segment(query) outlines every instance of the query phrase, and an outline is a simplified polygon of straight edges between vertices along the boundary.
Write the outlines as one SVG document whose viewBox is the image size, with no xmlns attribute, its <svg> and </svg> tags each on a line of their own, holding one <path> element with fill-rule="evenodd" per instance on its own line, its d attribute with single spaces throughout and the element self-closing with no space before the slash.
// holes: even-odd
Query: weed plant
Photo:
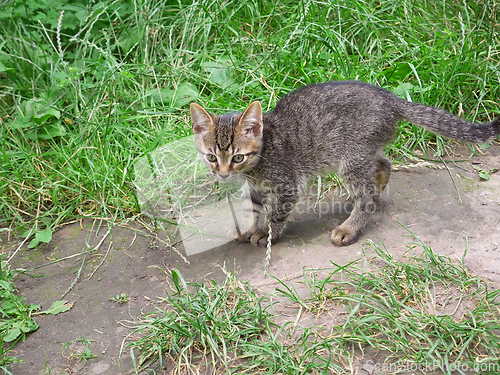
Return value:
<svg viewBox="0 0 500 375">
<path fill-rule="evenodd" d="M 8 369 L 14 363 L 21 362 L 21 360 L 12 356 L 10 351 L 18 340 L 26 340 L 26 334 L 35 330 L 39 327 L 32 316 L 35 311 L 39 309 L 40 306 L 32 304 L 28 305 L 24 303 L 24 298 L 15 293 L 15 287 L 13 281 L 13 274 L 8 264 L 2 259 L 0 259 L 0 369 L 6 374 L 12 374 Z"/>
<path fill-rule="evenodd" d="M 81 336 L 74 340 L 63 344 L 62 355 L 71 363 L 74 359 L 78 362 L 86 361 L 97 358 L 99 357 L 93 354 L 90 347 L 93 340 L 88 340 L 85 336 Z"/>
<path fill-rule="evenodd" d="M 8 264 L 3 260 L 1 260 L 0 275 L 0 339 L 1 343 L 17 341 L 19 339 L 25 340 L 27 333 L 34 331 L 40 326 L 33 320 L 32 316 L 41 306 L 32 304 L 26 305 L 24 302 L 24 298 L 16 294 L 13 279 L 13 274 Z"/>
<path fill-rule="evenodd" d="M 42 235 L 47 228 L 53 229 L 75 217 L 92 216 L 120 219 L 139 210 L 133 186 L 133 168 L 135 161 L 160 145 L 190 134 L 187 103 L 195 99 L 213 111 L 241 110 L 252 100 L 261 100 L 265 109 L 272 109 L 279 97 L 305 84 L 330 80 L 359 79 L 384 87 L 407 99 L 438 106 L 475 121 L 489 121 L 498 112 L 499 82 L 499 28 L 498 3 L 494 0 L 454 2 L 404 0 L 377 1 L 259 0 L 227 1 L 106 0 L 100 2 L 76 1 L 6 0 L 0 8 L 0 221 L 3 226 L 24 226 L 25 236 Z M 411 152 L 417 147 L 426 148 L 431 140 L 442 151 L 443 141 L 416 127 L 403 123 L 398 138 L 388 150 L 394 153 Z"/>
</svg>

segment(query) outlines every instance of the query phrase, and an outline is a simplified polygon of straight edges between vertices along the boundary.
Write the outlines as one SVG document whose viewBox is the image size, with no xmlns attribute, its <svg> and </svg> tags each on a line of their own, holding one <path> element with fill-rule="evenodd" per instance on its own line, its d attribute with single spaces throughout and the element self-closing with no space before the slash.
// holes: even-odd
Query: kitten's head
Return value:
<svg viewBox="0 0 500 375">
<path fill-rule="evenodd" d="M 262 106 L 256 101 L 251 103 L 243 114 L 231 114 L 216 116 L 208 113 L 198 104 L 192 102 L 190 108 L 193 131 L 195 136 L 195 145 L 202 159 L 211 170 L 213 175 L 220 181 L 227 181 L 237 178 L 238 174 L 248 172 L 258 163 L 261 151 L 263 126 L 262 119 Z"/>
</svg>

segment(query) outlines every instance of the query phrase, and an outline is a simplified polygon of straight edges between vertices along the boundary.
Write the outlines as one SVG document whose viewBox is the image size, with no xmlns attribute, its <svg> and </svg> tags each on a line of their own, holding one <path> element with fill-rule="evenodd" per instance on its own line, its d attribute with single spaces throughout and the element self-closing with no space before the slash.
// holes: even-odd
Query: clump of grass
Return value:
<svg viewBox="0 0 500 375">
<path fill-rule="evenodd" d="M 77 363 L 82 362 L 87 362 L 88 360 L 98 358 L 95 354 L 93 354 L 90 347 L 92 340 L 87 339 L 84 335 L 74 340 L 63 344 L 63 348 L 62 355 L 70 362 L 76 359 Z"/>
<path fill-rule="evenodd" d="M 122 293 L 118 294 L 114 297 L 110 297 L 109 300 L 116 303 L 120 304 L 124 304 L 128 303 L 130 299 L 128 295 L 125 293 Z"/>
<path fill-rule="evenodd" d="M 137 348 L 141 350 L 137 365 L 141 368 L 153 363 L 163 366 L 164 357 L 169 358 L 179 368 L 188 368 L 209 363 L 215 367 L 222 365 L 227 369 L 240 357 L 241 346 L 253 341 L 271 327 L 270 314 L 263 305 L 264 297 L 259 297 L 247 286 L 243 284 L 232 275 L 227 275 L 226 279 L 220 286 L 214 282 L 198 283 L 185 282 L 182 276 L 176 269 L 171 274 L 172 292 L 164 300 L 168 305 L 167 309 L 155 312 L 143 317 L 137 328 L 132 334 L 141 336 L 138 340 L 128 342 L 126 346 L 132 349 Z"/>
</svg>

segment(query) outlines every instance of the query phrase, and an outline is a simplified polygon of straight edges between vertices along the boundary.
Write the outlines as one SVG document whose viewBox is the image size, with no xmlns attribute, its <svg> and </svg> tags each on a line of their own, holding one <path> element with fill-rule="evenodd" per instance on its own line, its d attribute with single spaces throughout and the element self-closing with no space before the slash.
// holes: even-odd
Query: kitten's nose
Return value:
<svg viewBox="0 0 500 375">
<path fill-rule="evenodd" d="M 223 179 L 227 179 L 225 178 L 229 177 L 229 173 L 227 172 L 219 172 L 219 177 Z"/>
</svg>

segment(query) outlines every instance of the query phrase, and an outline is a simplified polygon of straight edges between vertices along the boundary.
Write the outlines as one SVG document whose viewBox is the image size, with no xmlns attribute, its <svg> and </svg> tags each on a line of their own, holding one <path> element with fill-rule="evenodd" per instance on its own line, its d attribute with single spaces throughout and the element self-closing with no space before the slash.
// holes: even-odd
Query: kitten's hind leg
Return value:
<svg viewBox="0 0 500 375">
<path fill-rule="evenodd" d="M 391 162 L 386 158 L 381 155 L 377 161 L 376 167 L 376 171 L 374 175 L 374 181 L 376 185 L 378 194 L 382 193 L 387 185 L 390 177 L 392 166 Z"/>
<path fill-rule="evenodd" d="M 354 208 L 347 220 L 332 232 L 331 239 L 334 244 L 338 246 L 346 246 L 355 242 L 365 227 L 372 213 L 375 211 L 376 205 L 375 203 L 379 195 L 377 190 L 386 184 L 376 184 L 373 177 L 373 170 L 360 163 L 361 167 L 349 170 L 342 173 L 352 195 L 354 200 Z M 380 182 L 384 182 L 388 181 L 388 174 L 381 173 L 382 178 Z"/>
</svg>

